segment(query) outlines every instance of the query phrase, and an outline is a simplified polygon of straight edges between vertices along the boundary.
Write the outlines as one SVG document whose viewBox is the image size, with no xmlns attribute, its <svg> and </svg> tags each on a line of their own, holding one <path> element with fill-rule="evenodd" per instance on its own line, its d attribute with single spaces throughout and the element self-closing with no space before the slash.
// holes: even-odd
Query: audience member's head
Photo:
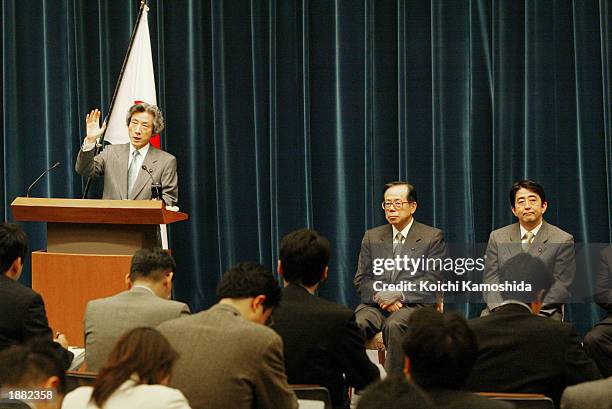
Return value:
<svg viewBox="0 0 612 409">
<path fill-rule="evenodd" d="M 25 344 L 13 346 L 0 352 L 0 388 L 11 389 L 45 390 L 52 393 L 53 399 L 44 401 L 45 405 L 39 405 L 40 408 L 59 408 L 66 389 L 66 380 L 62 361 L 51 341 L 36 339 Z"/>
<path fill-rule="evenodd" d="M 110 354 L 108 360 L 97 376 L 92 395 L 92 400 L 98 407 L 102 407 L 107 400 L 121 385 L 135 374 L 138 376 L 137 384 L 156 384 L 169 385 L 174 365 L 179 356 L 164 336 L 155 329 L 146 327 L 134 328 L 126 333 L 118 340 Z"/>
<path fill-rule="evenodd" d="M 15 224 L 0 223 L 0 272 L 10 278 L 16 280 L 20 277 L 23 264 L 27 255 L 28 250 L 27 241 L 27 236 L 19 226 Z"/>
<path fill-rule="evenodd" d="M 327 276 L 328 268 L 331 253 L 330 242 L 316 231 L 308 229 L 300 229 L 286 235 L 280 242 L 279 261 L 278 269 L 280 274 L 283 276 L 286 282 L 294 284 L 300 284 L 309 287 L 316 285 Z"/>
<path fill-rule="evenodd" d="M 522 282 L 532 288 L 529 292 L 525 287 L 524 291 L 512 291 L 519 286 L 508 286 L 509 291 L 501 291 L 501 295 L 504 300 L 513 300 L 531 304 L 532 309 L 536 315 L 542 303 L 544 296 L 550 288 L 554 280 L 550 271 L 543 261 L 525 252 L 520 252 L 503 264 L 500 270 L 500 284 L 506 283 L 511 284 L 518 284 Z"/>
<path fill-rule="evenodd" d="M 433 409 L 434 405 L 430 399 L 418 386 L 413 383 L 408 382 L 405 378 L 398 376 L 391 376 L 370 385 L 361 393 L 356 409 Z"/>
<path fill-rule="evenodd" d="M 277 281 L 269 270 L 255 262 L 241 262 L 233 267 L 224 274 L 217 288 L 217 295 L 221 304 L 231 304 L 248 320 L 258 323 L 263 324 L 267 321 L 271 314 L 273 309 L 279 305 L 281 296 L 281 291 Z"/>
<path fill-rule="evenodd" d="M 137 251 L 132 258 L 130 272 L 127 277 L 131 286 L 138 285 L 145 285 L 155 292 L 156 295 L 162 298 L 170 298 L 176 265 L 174 259 L 167 251 L 160 248 L 145 248 Z"/>
<path fill-rule="evenodd" d="M 478 349 L 476 338 L 466 321 L 462 316 L 454 312 L 441 313 L 431 308 L 421 308 L 413 312 L 409 318 L 407 332 L 403 343 L 403 347 L 406 358 L 406 370 L 410 376 L 417 384 L 426 389 L 434 388 L 455 389 L 460 389 L 468 377 L 477 357 Z"/>
</svg>

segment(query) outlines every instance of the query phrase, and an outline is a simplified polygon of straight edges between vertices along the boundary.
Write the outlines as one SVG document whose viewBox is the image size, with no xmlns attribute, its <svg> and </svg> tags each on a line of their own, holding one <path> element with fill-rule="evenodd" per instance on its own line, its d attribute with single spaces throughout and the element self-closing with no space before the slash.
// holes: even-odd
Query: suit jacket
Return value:
<svg viewBox="0 0 612 409">
<path fill-rule="evenodd" d="M 608 312 L 608 318 L 609 324 L 612 324 L 612 246 L 609 246 L 601 251 L 599 267 L 597 271 L 595 301 Z"/>
<path fill-rule="evenodd" d="M 104 409 L 146 408 L 149 409 L 190 409 L 190 406 L 185 397 L 180 391 L 166 386 L 160 385 L 137 384 L 131 379 L 124 382 L 108 399 L 104 404 Z M 62 403 L 62 409 L 95 409 L 99 408 L 95 404 L 91 402 L 91 396 L 94 388 L 90 386 L 84 386 L 76 389 L 66 395 Z"/>
<path fill-rule="evenodd" d="M 362 304 L 376 304 L 373 299 L 377 291 L 374 288 L 374 281 L 397 284 L 403 282 L 414 282 L 418 288 L 419 281 L 426 281 L 433 283 L 444 280 L 444 275 L 441 270 L 431 269 L 420 267 L 416 270 L 404 270 L 396 271 L 386 270 L 381 274 L 375 274 L 376 260 L 393 259 L 393 232 L 391 224 L 387 224 L 367 230 L 362 240 L 357 271 L 354 278 L 354 283 L 360 295 Z M 445 258 L 446 250 L 443 232 L 436 228 L 425 225 L 414 220 L 407 236 L 398 254 L 402 257 L 406 256 L 414 260 Z M 416 291 L 403 291 L 404 303 L 435 303 L 435 294 L 417 289 Z"/>
<path fill-rule="evenodd" d="M 487 316 L 469 320 L 468 324 L 476 335 L 479 348 L 478 357 L 467 383 L 468 390 L 478 392 L 542 393 L 553 399 L 557 407 L 563 390 L 566 386 L 601 378 L 595 363 L 584 352 L 579 335 L 573 325 L 533 315 L 527 306 L 512 303 L 501 306 Z"/>
<path fill-rule="evenodd" d="M 568 301 L 570 296 L 569 289 L 575 277 L 576 269 L 574 243 L 573 236 L 543 220 L 540 230 L 529 247 L 529 254 L 542 260 L 554 275 L 554 282 L 544 299 L 543 310 L 555 308 L 560 304 Z M 483 283 L 499 283 L 499 269 L 510 258 L 522 251 L 520 228 L 519 222 L 493 231 L 490 236 L 486 252 Z M 503 301 L 499 292 L 485 292 L 483 296 L 490 309 L 494 308 Z"/>
<path fill-rule="evenodd" d="M 42 297 L 30 288 L 0 273 L 0 350 L 15 344 L 22 344 L 32 339 L 39 338 L 51 342 L 63 362 L 66 369 L 69 367 L 74 355 L 53 341 L 53 333 L 48 324 L 44 303 Z"/>
<path fill-rule="evenodd" d="M 95 149 L 85 152 L 79 149 L 75 167 L 77 173 L 85 177 L 96 177 L 104 175 L 104 182 L 103 199 L 118 200 L 126 199 L 143 200 L 151 200 L 151 178 L 145 170 L 139 169 L 137 178 L 131 193 L 128 198 L 127 174 L 129 159 L 130 143 L 115 145 L 107 145 L 101 153 L 95 156 Z M 163 200 L 168 205 L 175 205 L 178 201 L 178 183 L 176 157 L 151 145 L 142 164 L 153 171 L 152 176 L 153 180 L 162 184 Z"/>
<path fill-rule="evenodd" d="M 297 398 L 289 388 L 285 372 L 282 341 L 279 335 L 270 328 L 247 320 L 241 316 L 238 310 L 232 306 L 224 304 L 217 304 L 208 310 L 186 317 L 164 322 L 158 328 L 167 338 L 180 355 L 175 367 L 171 384 L 183 392 L 194 409 L 222 408 L 243 409 L 294 409 L 298 407 Z"/>
<path fill-rule="evenodd" d="M 561 400 L 561 409 L 612 409 L 612 376 L 605 379 L 584 383 L 568 387 L 563 393 Z"/>
<path fill-rule="evenodd" d="M 426 391 L 435 404 L 435 408 L 442 409 L 511 409 L 516 407 L 510 403 L 487 398 L 473 393 L 461 390 L 437 389 L 427 389 Z"/>
<path fill-rule="evenodd" d="M 353 311 L 342 305 L 331 302 L 311 294 L 305 288 L 291 283 L 283 291 L 281 305 L 274 310 L 274 323 L 273 328 L 283 339 L 286 374 L 290 384 L 316 384 L 325 387 L 329 390 L 333 407 L 344 408 L 348 390 L 343 379 L 344 373 L 348 384 L 358 389 L 362 389 L 380 377 L 379 369 L 370 361 L 365 352 L 363 336 L 356 323 Z"/>
<path fill-rule="evenodd" d="M 129 330 L 140 326 L 156 327 L 163 322 L 189 313 L 189 307 L 185 304 L 180 302 L 162 299 L 144 288 L 135 287 L 131 290 L 106 298 L 90 301 L 87 306 L 84 321 L 86 354 L 85 359 L 88 371 L 97 372 L 105 363 L 114 345 L 120 336 Z"/>
</svg>

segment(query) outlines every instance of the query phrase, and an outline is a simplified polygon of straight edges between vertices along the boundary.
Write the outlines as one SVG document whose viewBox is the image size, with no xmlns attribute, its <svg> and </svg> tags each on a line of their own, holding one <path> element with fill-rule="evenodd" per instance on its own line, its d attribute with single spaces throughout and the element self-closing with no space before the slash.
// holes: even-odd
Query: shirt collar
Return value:
<svg viewBox="0 0 612 409">
<path fill-rule="evenodd" d="M 150 143 L 147 143 L 145 146 L 139 149 L 138 150 L 140 154 L 143 158 L 145 157 L 150 147 Z M 132 157 L 134 151 L 136 151 L 135 147 L 134 147 L 131 142 L 129 145 L 130 147 L 130 157 Z"/>
<path fill-rule="evenodd" d="M 401 232 L 403 237 L 406 239 L 411 228 L 414 222 L 414 218 L 411 218 L 411 220 L 408 224 Z M 393 234 L 393 238 L 395 241 L 395 236 L 396 238 L 398 232 L 400 232 L 393 224 L 392 226 Z"/>
<path fill-rule="evenodd" d="M 505 300 L 507 301 L 503 301 L 498 307 L 495 308 L 498 308 L 505 305 L 514 304 L 523 306 L 531 312 L 533 312 L 532 311 L 531 307 L 527 304 L 520 301 L 514 300 Z"/>
<path fill-rule="evenodd" d="M 140 288 L 144 289 L 149 292 L 153 295 L 155 295 L 154 291 L 148 287 L 144 285 L 134 285 L 133 287 L 132 285 L 132 290 L 137 289 L 135 288 Z"/>
<path fill-rule="evenodd" d="M 534 237 L 537 236 L 538 233 L 542 226 L 543 222 L 542 220 L 535 228 L 530 231 L 533 233 Z M 519 224 L 520 228 L 520 238 L 522 241 L 524 237 L 528 230 L 524 228 L 521 224 Z"/>
</svg>

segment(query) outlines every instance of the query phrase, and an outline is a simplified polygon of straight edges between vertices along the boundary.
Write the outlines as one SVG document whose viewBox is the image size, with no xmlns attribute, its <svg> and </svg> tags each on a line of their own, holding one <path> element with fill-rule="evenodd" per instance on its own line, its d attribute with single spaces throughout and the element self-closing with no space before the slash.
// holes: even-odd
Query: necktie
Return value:
<svg viewBox="0 0 612 409">
<path fill-rule="evenodd" d="M 405 239 L 401 232 L 398 232 L 395 237 L 395 240 L 393 246 L 393 252 L 394 260 L 398 254 L 399 255 L 401 251 L 402 245 Z M 394 282 L 396 277 L 397 277 L 398 272 L 396 268 L 394 268 L 394 269 L 391 276 L 391 281 Z"/>
<path fill-rule="evenodd" d="M 401 232 L 398 232 L 396 236 L 395 235 L 394 250 L 394 254 L 395 256 L 399 252 L 404 241 L 404 237 Z"/>
<path fill-rule="evenodd" d="M 133 188 L 135 182 L 137 178 L 139 170 L 139 159 L 140 155 L 139 151 L 134 151 L 133 154 L 132 160 L 129 167 L 128 172 L 128 197 L 129 197 Z"/>
<path fill-rule="evenodd" d="M 527 231 L 523 237 L 524 240 L 526 240 L 522 242 L 522 247 L 524 252 L 528 252 L 529 248 L 533 241 L 535 236 L 533 232 L 529 231 Z"/>
</svg>

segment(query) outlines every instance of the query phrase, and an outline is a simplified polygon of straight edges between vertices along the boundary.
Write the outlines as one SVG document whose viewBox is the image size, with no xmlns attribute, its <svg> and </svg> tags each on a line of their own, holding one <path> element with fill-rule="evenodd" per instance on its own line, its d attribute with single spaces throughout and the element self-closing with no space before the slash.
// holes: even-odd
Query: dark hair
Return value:
<svg viewBox="0 0 612 409">
<path fill-rule="evenodd" d="M 371 384 L 360 394 L 360 398 L 357 405 L 357 409 L 378 409 L 382 408 L 389 409 L 433 409 L 434 405 L 428 396 L 415 384 L 407 381 L 404 377 L 394 375 L 382 380 Z"/>
<path fill-rule="evenodd" d="M 415 187 L 409 183 L 404 181 L 394 181 L 388 183 L 384 185 L 383 193 L 383 197 L 387 190 L 392 187 L 396 186 L 403 185 L 407 186 L 407 196 L 406 198 L 408 202 L 417 202 L 417 193 Z"/>
<path fill-rule="evenodd" d="M 540 259 L 525 252 L 520 252 L 502 264 L 500 271 L 500 284 L 507 283 L 511 284 L 515 281 L 518 283 L 522 282 L 531 286 L 531 291 L 500 291 L 501 297 L 505 300 L 515 300 L 527 303 L 535 301 L 540 290 L 545 290 L 543 294 L 547 293 L 554 281 L 552 274 L 544 262 Z M 564 244 L 549 244 L 549 246 L 562 245 Z"/>
<path fill-rule="evenodd" d="M 133 329 L 121 336 L 110 353 L 107 361 L 100 371 L 95 381 L 91 399 L 98 407 L 102 407 L 107 400 L 116 390 L 120 386 L 134 374 L 138 375 L 138 384 L 158 384 L 171 375 L 175 363 L 178 358 L 178 354 L 163 335 L 154 328 L 142 327 Z"/>
<path fill-rule="evenodd" d="M 133 281 L 139 278 L 146 278 L 155 281 L 159 281 L 163 279 L 167 272 L 175 272 L 176 268 L 176 264 L 173 258 L 167 251 L 160 248 L 147 248 L 136 251 L 132 259 L 129 277 L 131 281 Z"/>
<path fill-rule="evenodd" d="M 308 229 L 300 229 L 288 234 L 281 240 L 280 245 L 279 258 L 281 262 L 284 277 L 287 282 L 294 283 L 300 283 L 307 286 L 313 285 L 319 282 L 322 278 L 323 272 L 329 263 L 331 254 L 330 242 L 325 237 L 320 235 L 317 231 Z"/>
<path fill-rule="evenodd" d="M 458 389 L 462 387 L 470 373 L 478 354 L 477 340 L 473 332 L 469 327 L 465 318 L 454 312 L 439 313 L 432 308 L 420 308 L 411 314 L 408 321 L 407 330 L 403 343 L 403 351 L 410 361 L 410 372 L 415 382 L 425 389 L 436 388 Z"/>
<path fill-rule="evenodd" d="M 23 230 L 16 224 L 12 224 L 0 223 L 0 274 L 7 272 L 14 261 L 20 256 L 23 264 L 28 251 L 27 237 Z"/>
<path fill-rule="evenodd" d="M 52 376 L 57 376 L 59 380 L 59 384 L 57 390 L 58 394 L 64 394 L 66 390 L 66 379 L 63 362 L 53 345 L 53 341 L 38 338 L 30 341 L 25 344 L 12 346 L 0 352 L 0 387 L 4 387 L 35 388 Z"/>
<path fill-rule="evenodd" d="M 164 128 L 164 120 L 163 115 L 160 109 L 155 105 L 149 104 L 145 102 L 137 103 L 130 107 L 126 116 L 126 123 L 129 128 L 132 117 L 137 111 L 139 113 L 146 112 L 153 116 L 152 131 L 152 135 L 159 134 Z"/>
<path fill-rule="evenodd" d="M 514 183 L 513 184 L 510 191 L 509 196 L 510 203 L 512 208 L 514 208 L 516 199 L 516 193 L 522 188 L 526 189 L 535 193 L 540 197 L 542 203 L 546 202 L 546 198 L 545 193 L 543 186 L 532 180 L 521 180 Z"/>
<path fill-rule="evenodd" d="M 265 308 L 273 308 L 279 306 L 281 295 L 281 290 L 277 281 L 269 270 L 260 264 L 255 262 L 241 262 L 228 270 L 223 276 L 217 287 L 216 293 L 219 299 L 228 298 L 234 298 L 236 299 L 254 297 L 265 294 L 266 298 L 263 304 Z"/>
</svg>

